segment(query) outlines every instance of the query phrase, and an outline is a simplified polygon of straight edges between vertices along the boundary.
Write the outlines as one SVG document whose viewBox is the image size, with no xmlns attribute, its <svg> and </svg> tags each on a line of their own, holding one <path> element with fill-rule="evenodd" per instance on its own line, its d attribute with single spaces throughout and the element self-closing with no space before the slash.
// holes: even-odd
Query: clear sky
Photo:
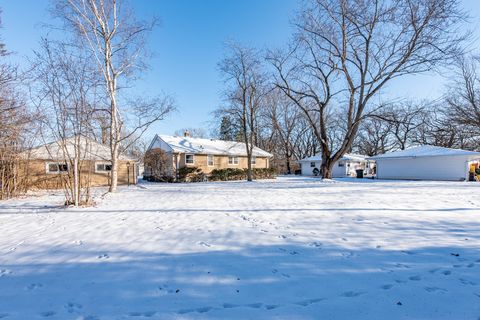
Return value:
<svg viewBox="0 0 480 320">
<path fill-rule="evenodd" d="M 292 31 L 289 22 L 300 4 L 297 0 L 136 0 L 132 2 L 138 16 L 145 19 L 154 15 L 162 20 L 161 26 L 156 29 L 150 38 L 149 47 L 156 55 L 150 60 L 151 69 L 138 84 L 137 89 L 140 93 L 145 92 L 152 95 L 162 91 L 173 94 L 178 102 L 179 111 L 157 125 L 148 132 L 148 138 L 155 133 L 171 134 L 182 127 L 201 127 L 208 128 L 212 119 L 211 113 L 221 102 L 222 83 L 217 68 L 217 63 L 223 56 L 223 43 L 231 38 L 245 44 L 261 48 L 281 46 L 287 42 Z M 22 64 L 38 45 L 40 37 L 46 34 L 46 30 L 40 26 L 51 21 L 48 9 L 49 0 L 0 0 L 3 27 L 0 34 L 8 49 L 16 53 L 16 58 Z M 396 97 L 427 98 L 434 98 L 439 96 L 446 80 L 436 75 L 424 75 L 407 78 L 390 84 L 388 92 Z M 465 9 L 472 17 L 472 29 L 478 36 L 480 24 L 480 0 L 462 0 Z"/>
</svg>

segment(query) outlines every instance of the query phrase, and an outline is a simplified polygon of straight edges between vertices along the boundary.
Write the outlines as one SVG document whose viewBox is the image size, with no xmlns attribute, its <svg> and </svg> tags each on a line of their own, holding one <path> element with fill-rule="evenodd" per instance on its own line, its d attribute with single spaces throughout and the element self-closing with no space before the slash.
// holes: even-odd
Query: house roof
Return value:
<svg viewBox="0 0 480 320">
<path fill-rule="evenodd" d="M 376 160 L 379 159 L 404 158 L 431 157 L 459 156 L 465 156 L 468 158 L 480 158 L 480 152 L 476 152 L 459 149 L 454 149 L 435 146 L 425 145 L 414 147 L 405 150 L 401 150 L 371 157 L 370 159 Z"/>
<path fill-rule="evenodd" d="M 367 161 L 367 156 L 362 155 L 358 154 L 348 154 L 349 153 L 346 154 L 340 158 L 340 160 L 347 161 L 352 161 L 363 162 Z M 322 159 L 321 155 L 317 155 L 309 157 L 300 160 L 297 162 L 313 162 L 322 161 Z"/>
<path fill-rule="evenodd" d="M 71 158 L 74 158 L 75 137 L 71 137 L 64 140 L 64 143 L 60 140 L 45 144 L 25 151 L 21 154 L 25 158 L 31 159 L 52 160 L 63 160 Z M 81 136 L 80 141 L 80 158 L 91 160 L 103 160 L 107 161 L 111 160 L 110 147 L 95 141 L 89 138 Z M 128 161 L 137 161 L 121 153 L 118 159 Z"/>
<path fill-rule="evenodd" d="M 170 147 L 172 152 L 179 153 L 205 154 L 247 156 L 245 143 L 240 142 L 211 139 L 203 139 L 197 138 L 162 135 L 157 135 L 150 147 L 150 149 L 155 147 L 160 148 L 161 146 L 157 144 L 157 138 L 161 139 Z M 273 155 L 257 147 L 254 147 L 253 152 L 253 156 L 264 157 L 271 157 Z"/>
</svg>

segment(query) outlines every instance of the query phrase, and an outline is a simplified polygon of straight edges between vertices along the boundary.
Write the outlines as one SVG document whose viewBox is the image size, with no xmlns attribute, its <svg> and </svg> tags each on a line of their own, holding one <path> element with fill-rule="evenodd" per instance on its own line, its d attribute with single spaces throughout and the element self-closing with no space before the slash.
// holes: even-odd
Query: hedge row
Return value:
<svg viewBox="0 0 480 320">
<path fill-rule="evenodd" d="M 215 169 L 208 175 L 203 172 L 200 168 L 194 167 L 183 167 L 178 170 L 178 182 L 191 182 L 214 181 L 224 181 L 245 180 L 247 177 L 247 169 L 236 169 L 232 168 L 220 169 Z M 274 179 L 276 176 L 276 171 L 272 168 L 252 168 L 253 179 Z M 154 182 L 173 182 L 175 181 L 174 177 L 168 176 L 164 176 L 160 177 L 145 177 L 146 180 Z"/>
</svg>

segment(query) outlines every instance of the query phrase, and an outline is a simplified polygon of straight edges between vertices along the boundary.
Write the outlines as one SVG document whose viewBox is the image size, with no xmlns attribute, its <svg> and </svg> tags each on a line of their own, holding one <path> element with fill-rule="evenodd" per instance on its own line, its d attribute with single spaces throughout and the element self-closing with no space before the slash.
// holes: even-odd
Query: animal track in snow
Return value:
<svg viewBox="0 0 480 320">
<path fill-rule="evenodd" d="M 211 245 L 203 241 L 199 242 L 198 241 L 198 245 L 200 245 L 206 247 L 211 247 Z"/>
<path fill-rule="evenodd" d="M 96 257 L 99 259 L 109 259 L 109 255 L 105 253 L 106 254 L 103 254 Z"/>
</svg>

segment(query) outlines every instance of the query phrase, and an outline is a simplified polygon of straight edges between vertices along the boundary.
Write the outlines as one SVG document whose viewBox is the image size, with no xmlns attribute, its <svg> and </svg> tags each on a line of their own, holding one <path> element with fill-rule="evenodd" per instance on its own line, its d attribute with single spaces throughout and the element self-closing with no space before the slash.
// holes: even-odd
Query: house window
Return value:
<svg viewBox="0 0 480 320">
<path fill-rule="evenodd" d="M 214 156 L 212 155 L 208 155 L 207 158 L 207 162 L 208 166 L 214 166 Z"/>
<path fill-rule="evenodd" d="M 310 167 L 315 167 L 315 162 L 311 162 L 310 165 Z"/>
<path fill-rule="evenodd" d="M 229 156 L 228 161 L 229 165 L 237 165 L 239 164 L 239 160 L 238 157 L 234 156 Z"/>
<path fill-rule="evenodd" d="M 112 165 L 109 163 L 96 163 L 95 170 L 95 172 L 110 172 L 112 169 Z"/>
<path fill-rule="evenodd" d="M 66 163 L 47 163 L 46 169 L 47 171 L 47 173 L 63 173 L 68 172 L 68 164 Z"/>
<path fill-rule="evenodd" d="M 342 162 L 339 162 L 338 165 L 338 167 L 343 167 L 346 165 Z"/>
<path fill-rule="evenodd" d="M 185 157 L 185 164 L 194 164 L 194 155 L 192 154 L 186 154 Z"/>
<path fill-rule="evenodd" d="M 254 165 L 256 165 L 256 157 L 254 156 L 252 156 L 251 160 L 251 164 Z"/>
</svg>

